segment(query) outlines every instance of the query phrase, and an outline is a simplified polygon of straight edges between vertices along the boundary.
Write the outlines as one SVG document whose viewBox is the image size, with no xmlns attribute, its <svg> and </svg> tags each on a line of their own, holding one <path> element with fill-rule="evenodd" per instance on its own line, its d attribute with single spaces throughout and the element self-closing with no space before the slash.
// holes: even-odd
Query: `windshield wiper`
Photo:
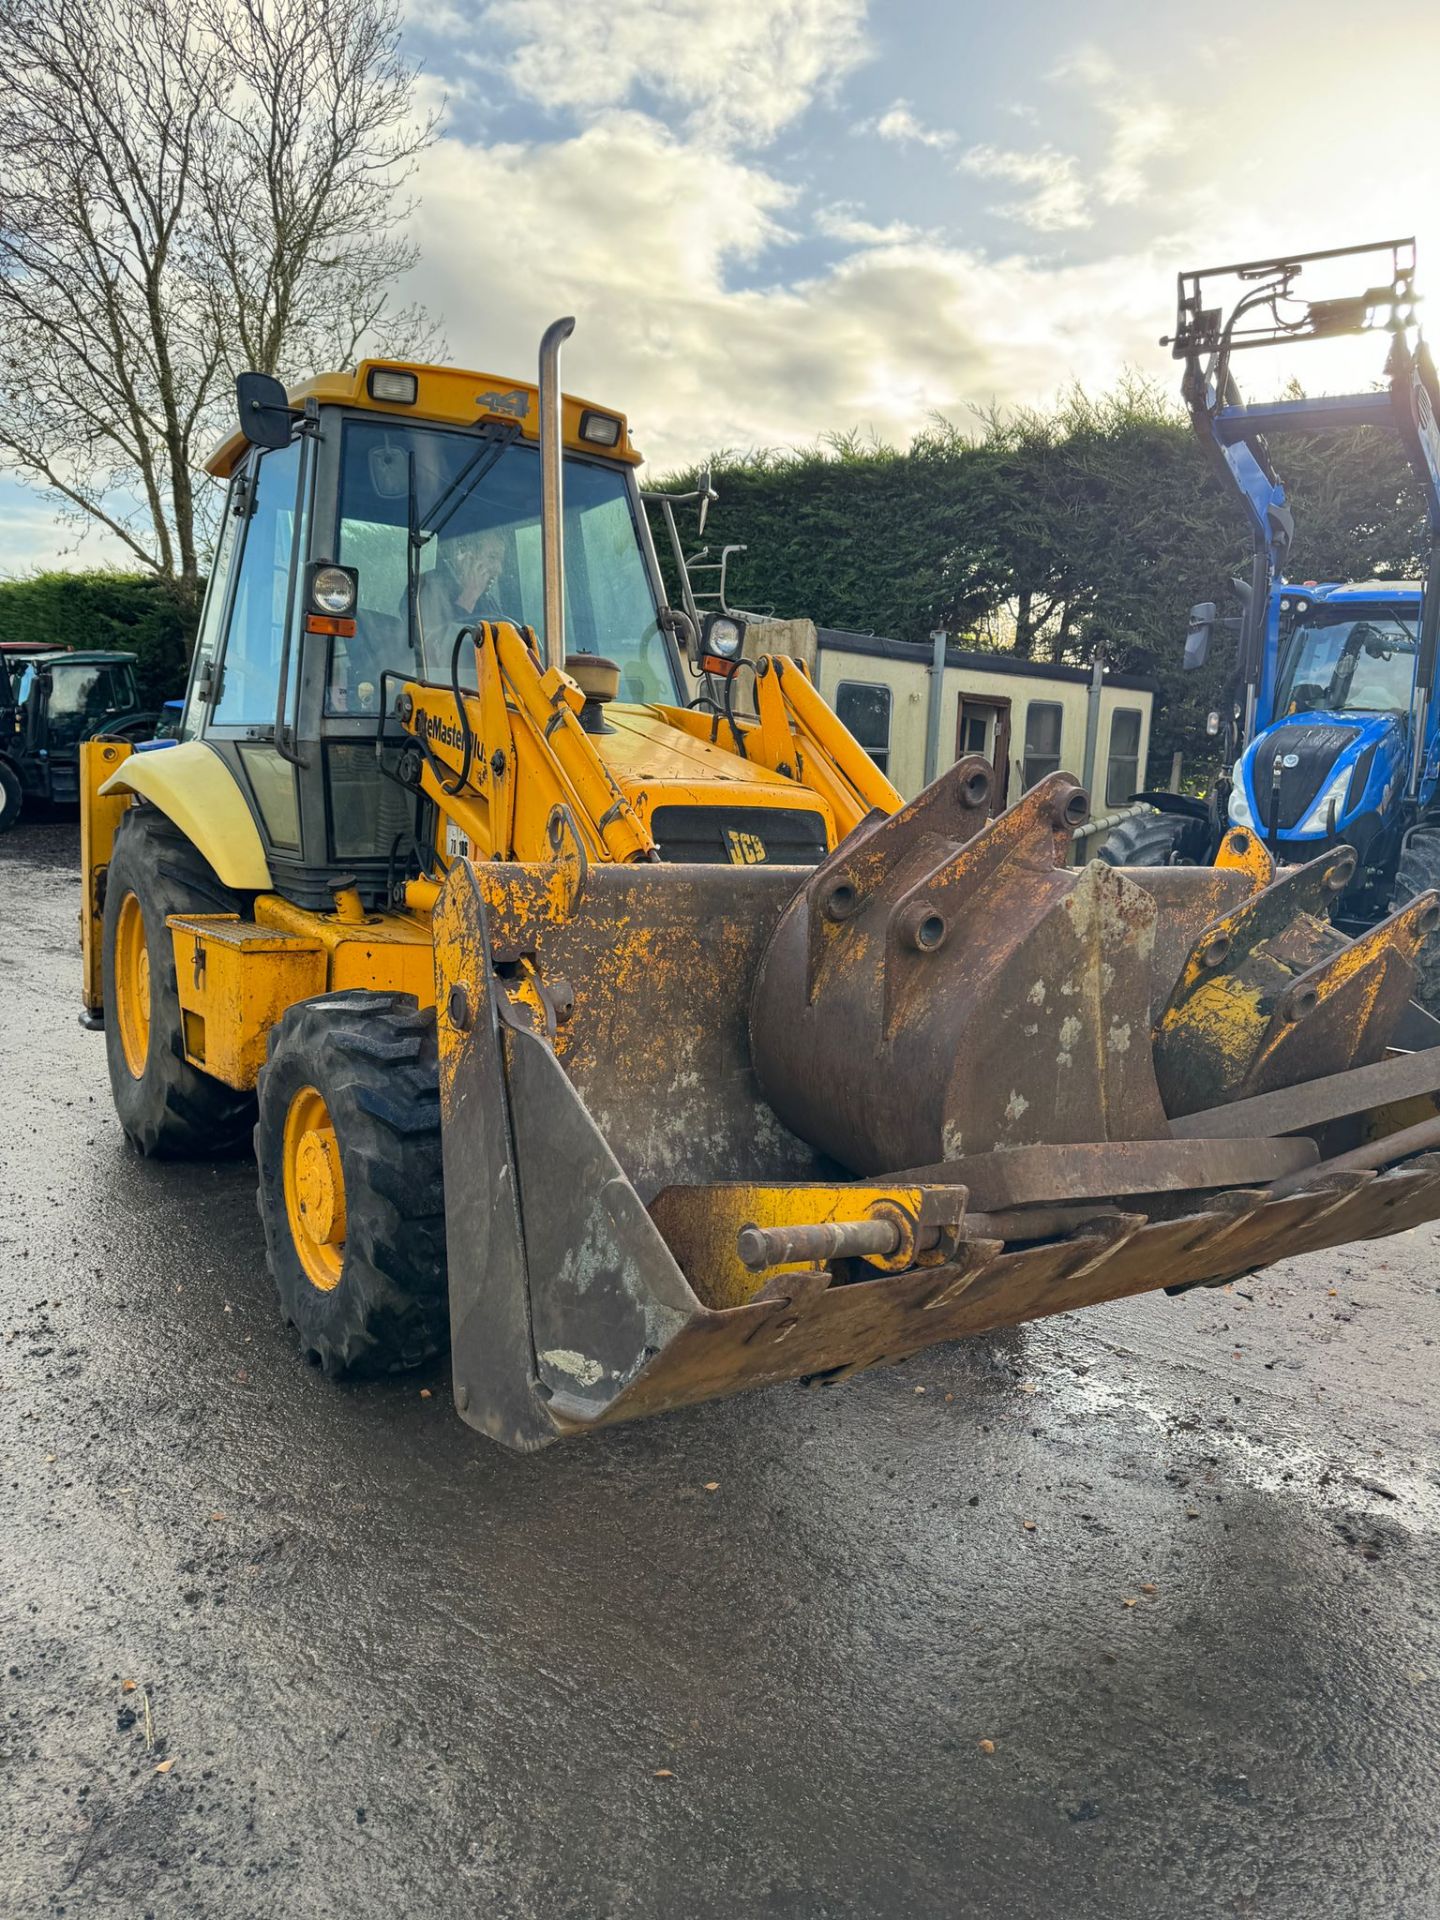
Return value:
<svg viewBox="0 0 1440 1920">
<path fill-rule="evenodd" d="M 479 430 L 484 442 L 423 516 L 431 524 L 421 527 L 418 511 L 412 514 L 411 541 L 421 548 L 437 535 L 520 433 L 519 422 L 512 422 L 499 427 L 486 423 Z M 413 510 L 414 496 L 412 463 L 411 502 Z"/>
<path fill-rule="evenodd" d="M 419 582 L 419 556 L 427 544 L 435 538 L 519 434 L 518 421 L 500 426 L 487 422 L 480 427 L 481 446 L 429 508 L 426 517 L 432 524 L 423 527 L 416 503 L 413 447 L 407 453 L 407 520 L 406 589 L 410 648 L 424 657 L 423 620 L 420 609 Z"/>
</svg>

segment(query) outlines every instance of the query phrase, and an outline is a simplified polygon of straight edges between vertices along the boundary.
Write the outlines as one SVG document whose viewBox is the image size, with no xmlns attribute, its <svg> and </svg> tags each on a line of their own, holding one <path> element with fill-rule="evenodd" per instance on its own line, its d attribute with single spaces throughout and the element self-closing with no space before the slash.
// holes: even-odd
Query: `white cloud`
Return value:
<svg viewBox="0 0 1440 1920">
<path fill-rule="evenodd" d="M 867 247 L 902 244 L 922 238 L 922 229 L 905 222 L 896 221 L 880 225 L 865 219 L 853 203 L 846 202 L 822 208 L 815 214 L 814 225 L 819 234 L 848 244 Z"/>
<path fill-rule="evenodd" d="M 993 211 L 1017 220 L 1038 232 L 1056 232 L 1090 226 L 1087 191 L 1074 156 L 1063 154 L 1051 147 L 1022 152 L 981 145 L 968 149 L 959 162 L 964 170 L 981 178 L 1002 180 L 1032 189 L 1023 199 L 999 206 Z"/>
<path fill-rule="evenodd" d="M 424 254 L 411 289 L 444 316 L 455 361 L 496 375 L 527 375 L 544 325 L 562 311 L 578 316 L 564 371 L 569 388 L 626 411 L 654 473 L 715 449 L 810 442 L 829 429 L 858 426 L 904 442 L 935 409 L 959 417 L 968 403 L 1044 399 L 1074 377 L 1101 385 L 1161 330 L 1169 288 L 1169 265 L 1138 259 L 1054 271 L 1020 257 L 998 262 L 904 226 L 871 224 L 847 206 L 827 208 L 820 222 L 851 248 L 836 265 L 804 278 L 784 277 L 785 218 L 796 217 L 793 196 L 769 171 L 682 141 L 647 115 L 601 114 L 574 139 L 483 148 L 443 140 L 424 164 L 417 236 Z M 735 287 L 732 268 L 762 260 L 776 268 L 770 284 Z"/>
<path fill-rule="evenodd" d="M 956 136 L 952 131 L 928 127 L 918 120 L 906 100 L 898 99 L 878 118 L 863 122 L 854 130 L 858 133 L 873 133 L 884 140 L 901 145 L 916 145 L 938 151 L 948 150 L 956 144 Z"/>
<path fill-rule="evenodd" d="M 1108 126 L 1107 156 L 1095 179 L 1099 196 L 1106 205 L 1132 205 L 1142 200 L 1149 188 L 1153 161 L 1181 151 L 1184 142 L 1180 118 L 1151 86 L 1138 84 L 1127 76 L 1110 56 L 1091 45 L 1076 48 L 1053 68 L 1048 77 L 1056 83 L 1077 85 L 1091 95 L 1093 107 Z"/>
<path fill-rule="evenodd" d="M 1161 101 L 1121 100 L 1106 103 L 1104 110 L 1111 122 L 1112 136 L 1108 160 L 1099 177 L 1100 194 L 1107 204 L 1135 204 L 1142 200 L 1150 187 L 1151 161 L 1177 151 L 1181 141 L 1176 115 Z"/>
<path fill-rule="evenodd" d="M 642 89 L 688 110 L 693 128 L 713 141 L 769 139 L 866 58 L 863 0 L 607 0 L 492 0 L 481 17 L 514 42 L 504 73 L 516 90 L 541 104 L 591 114 L 630 104 Z"/>
</svg>

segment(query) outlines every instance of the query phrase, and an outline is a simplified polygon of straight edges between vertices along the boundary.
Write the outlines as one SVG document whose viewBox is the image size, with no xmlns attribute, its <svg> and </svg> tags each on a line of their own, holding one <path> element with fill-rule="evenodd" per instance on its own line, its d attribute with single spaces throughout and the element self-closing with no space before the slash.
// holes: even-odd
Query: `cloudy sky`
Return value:
<svg viewBox="0 0 1440 1920">
<path fill-rule="evenodd" d="M 1157 338 L 1172 325 L 1176 269 L 1416 232 L 1423 282 L 1440 288 L 1440 159 L 1432 98 L 1415 87 L 1440 59 L 1440 9 L 1433 1 L 1259 0 L 1244 14 L 1124 0 L 1009 0 L 530 0 L 413 0 L 408 37 L 444 123 L 419 176 L 417 295 L 444 321 L 453 360 L 489 373 L 528 373 L 540 331 L 559 312 L 577 315 L 565 384 L 624 409 L 654 470 L 713 449 L 793 444 L 852 427 L 902 442 L 936 410 L 962 422 L 975 405 L 1047 399 L 1072 380 L 1100 387 L 1131 366 L 1173 385 L 1176 370 Z M 0 479 L 0 572 L 51 559 L 62 545 L 42 504 Z M 1373 340 L 1359 361 L 1305 359 L 1295 367 L 1313 388 L 1365 384 L 1381 357 Z M 90 539 L 71 563 L 94 564 L 108 555 Z"/>
</svg>

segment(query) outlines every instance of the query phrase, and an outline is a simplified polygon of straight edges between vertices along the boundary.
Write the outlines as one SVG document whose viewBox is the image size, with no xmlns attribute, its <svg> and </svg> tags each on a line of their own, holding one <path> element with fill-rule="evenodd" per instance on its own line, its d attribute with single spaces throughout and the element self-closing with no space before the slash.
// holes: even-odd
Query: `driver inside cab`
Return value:
<svg viewBox="0 0 1440 1920">
<path fill-rule="evenodd" d="M 429 655 L 439 649 L 446 657 L 459 628 L 484 620 L 494 620 L 505 616 L 497 591 L 506 560 L 506 542 L 502 529 L 482 526 L 439 535 L 436 566 L 421 578 L 419 593 L 419 616 Z"/>
<path fill-rule="evenodd" d="M 356 633 L 337 648 L 329 693 L 330 712 L 369 713 L 376 711 L 382 672 L 413 668 L 417 654 L 429 678 L 449 678 L 451 651 L 458 631 L 481 621 L 508 617 L 498 589 L 508 556 L 505 530 L 493 526 L 442 531 L 436 538 L 436 564 L 420 575 L 416 597 L 416 632 L 406 641 L 409 624 L 408 595 L 402 594 L 394 616 L 361 610 Z M 462 675 L 473 684 L 473 664 L 462 663 Z"/>
</svg>

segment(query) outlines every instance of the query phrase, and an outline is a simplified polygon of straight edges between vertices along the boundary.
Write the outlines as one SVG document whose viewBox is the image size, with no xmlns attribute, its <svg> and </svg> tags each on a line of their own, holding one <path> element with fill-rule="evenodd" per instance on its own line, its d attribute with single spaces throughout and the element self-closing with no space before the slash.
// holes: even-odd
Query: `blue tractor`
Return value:
<svg viewBox="0 0 1440 1920">
<path fill-rule="evenodd" d="M 1440 884 L 1440 705 L 1436 695 L 1437 633 L 1440 623 L 1440 387 L 1428 347 L 1415 336 L 1415 242 L 1401 240 L 1180 274 L 1177 331 L 1165 342 L 1185 364 L 1182 388 L 1191 419 L 1220 479 L 1245 516 L 1254 543 L 1251 579 L 1233 582 L 1241 613 L 1222 621 L 1213 602 L 1192 608 L 1184 664 L 1202 667 L 1216 626 L 1238 628 L 1235 666 L 1209 730 L 1222 738 L 1229 768 L 1204 800 L 1155 791 L 1136 795 L 1158 810 L 1122 821 L 1099 851 L 1114 865 L 1209 864 L 1231 826 L 1253 830 L 1280 863 L 1300 864 L 1344 842 L 1356 852 L 1353 876 L 1336 906 L 1335 919 L 1349 933 L 1359 932 L 1417 893 Z M 1284 433 L 1322 433 L 1364 425 L 1398 434 L 1424 497 L 1430 556 L 1425 581 L 1292 582 L 1284 576 L 1295 523 L 1269 442 Z M 1390 335 L 1384 384 L 1362 394 L 1245 403 L 1231 368 L 1236 352 L 1377 331 Z M 1361 259 L 1372 283 L 1359 290 L 1306 299 L 1297 289 L 1303 278 L 1330 280 Z M 1421 999 L 1440 1012 L 1440 954 L 1427 950 L 1421 961 Z"/>
</svg>

